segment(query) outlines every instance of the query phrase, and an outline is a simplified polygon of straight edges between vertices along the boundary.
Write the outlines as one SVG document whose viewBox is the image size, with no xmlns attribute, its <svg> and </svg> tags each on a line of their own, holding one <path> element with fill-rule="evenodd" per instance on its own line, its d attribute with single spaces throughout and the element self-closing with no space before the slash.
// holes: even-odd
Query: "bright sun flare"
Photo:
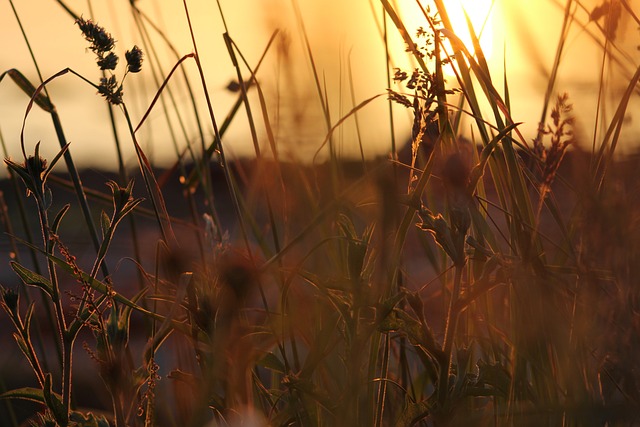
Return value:
<svg viewBox="0 0 640 427">
<path fill-rule="evenodd" d="M 472 40 L 468 28 L 465 13 L 469 16 L 476 35 L 479 38 L 482 50 L 486 58 L 490 59 L 492 54 L 494 37 L 493 30 L 494 21 L 493 16 L 495 12 L 491 6 L 496 0 L 444 0 L 445 6 L 453 27 L 455 33 L 470 51 L 474 52 Z M 416 11 L 411 11 L 409 8 L 405 10 L 405 20 L 410 23 L 412 28 L 424 27 L 424 16 Z"/>
<path fill-rule="evenodd" d="M 492 4 L 494 0 L 446 0 L 445 2 L 448 14 L 454 28 L 456 34 L 470 51 L 474 52 L 471 36 L 469 33 L 465 13 L 470 17 L 476 35 L 480 40 L 481 47 L 484 54 L 487 59 L 491 58 L 493 39 Z"/>
</svg>

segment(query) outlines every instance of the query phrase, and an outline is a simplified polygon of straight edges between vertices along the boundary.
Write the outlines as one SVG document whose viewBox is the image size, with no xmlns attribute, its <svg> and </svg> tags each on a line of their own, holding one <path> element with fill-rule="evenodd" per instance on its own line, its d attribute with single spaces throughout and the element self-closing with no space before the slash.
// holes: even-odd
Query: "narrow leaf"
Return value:
<svg viewBox="0 0 640 427">
<path fill-rule="evenodd" d="M 19 70 L 15 69 L 11 69 L 6 72 L 16 84 L 19 88 L 23 90 L 29 97 L 33 97 L 33 101 L 46 112 L 51 112 L 55 109 L 49 98 L 45 94 L 41 92 L 37 92 L 35 87 Z"/>
<path fill-rule="evenodd" d="M 44 182 L 48 176 L 53 170 L 54 167 L 63 155 L 68 151 L 70 144 L 68 142 L 63 146 L 61 148 L 54 158 L 52 159 L 47 168 L 42 179 L 43 181 Z"/>
<path fill-rule="evenodd" d="M 31 302 L 27 310 L 25 317 L 24 326 L 24 330 L 25 330 L 27 334 L 29 334 L 31 322 L 35 308 L 35 302 Z"/>
<path fill-rule="evenodd" d="M 49 296 L 53 296 L 53 289 L 50 281 L 46 278 L 24 267 L 17 262 L 13 261 L 10 264 L 12 268 L 20 278 L 26 285 L 31 286 L 37 287 L 45 291 Z"/>
<path fill-rule="evenodd" d="M 268 352 L 259 362 L 258 360 L 258 365 L 279 373 L 285 373 L 286 371 L 285 367 L 281 360 L 271 352 Z"/>
<path fill-rule="evenodd" d="M 70 208 L 70 204 L 66 204 L 59 212 L 53 220 L 51 229 L 54 234 L 57 234 L 60 223 L 62 219 L 69 209 Z"/>
<path fill-rule="evenodd" d="M 43 391 L 44 400 L 48 408 L 49 408 L 57 422 L 62 425 L 67 425 L 68 419 L 68 414 L 63 405 L 61 397 L 52 392 L 52 383 L 51 385 L 52 377 L 48 372 L 45 376 L 45 381 Z"/>
<path fill-rule="evenodd" d="M 14 332 L 12 335 L 20 349 L 27 358 L 29 358 L 29 353 L 28 348 L 25 341 L 22 337 L 22 336 L 17 333 Z"/>
<path fill-rule="evenodd" d="M 101 211 L 100 221 L 103 239 L 105 239 L 107 235 L 110 228 L 110 219 L 108 215 L 107 215 L 105 211 Z"/>
<path fill-rule="evenodd" d="M 395 427 L 409 427 L 414 425 L 423 418 L 429 414 L 432 405 L 427 401 L 421 401 L 423 402 L 408 403 L 400 414 L 395 423 Z"/>
<path fill-rule="evenodd" d="M 38 403 L 45 405 L 45 401 L 42 389 L 35 388 L 29 387 L 22 388 L 11 390 L 4 393 L 0 394 L 0 399 L 18 399 L 30 401 Z"/>
</svg>

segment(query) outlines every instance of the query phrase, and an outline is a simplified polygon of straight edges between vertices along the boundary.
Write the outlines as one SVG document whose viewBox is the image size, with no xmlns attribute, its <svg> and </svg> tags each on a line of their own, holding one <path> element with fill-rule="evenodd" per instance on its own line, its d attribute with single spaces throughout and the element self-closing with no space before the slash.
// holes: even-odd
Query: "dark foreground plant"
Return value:
<svg viewBox="0 0 640 427">
<path fill-rule="evenodd" d="M 36 379 L 41 389 L 27 388 L 19 389 L 3 394 L 4 398 L 17 398 L 33 400 L 45 404 L 47 409 L 43 419 L 54 422 L 59 426 L 76 425 L 107 425 L 104 417 L 96 417 L 71 410 L 72 388 L 72 371 L 74 344 L 82 327 L 89 323 L 100 325 L 95 319 L 102 319 L 104 306 L 109 306 L 113 316 L 117 308 L 113 303 L 115 294 L 110 285 L 97 282 L 96 278 L 114 234 L 116 227 L 123 217 L 130 213 L 141 200 L 132 198 L 132 184 L 122 189 L 112 182 L 114 212 L 110 218 L 103 211 L 103 242 L 90 274 L 84 273 L 75 262 L 75 258 L 68 250 L 57 235 L 61 223 L 69 208 L 68 204 L 50 220 L 51 193 L 47 180 L 56 162 L 64 153 L 68 146 L 64 148 L 49 165 L 39 154 L 39 145 L 36 145 L 35 154 L 26 158 L 22 165 L 6 159 L 6 164 L 23 180 L 29 195 L 33 197 L 39 216 L 43 248 L 38 250 L 46 257 L 49 277 L 44 277 L 15 261 L 10 264 L 25 286 L 36 287 L 46 295 L 49 300 L 44 302 L 52 305 L 55 316 L 55 336 L 62 351 L 62 361 L 61 394 L 54 393 L 52 386 L 52 373 L 45 371 L 31 341 L 31 322 L 35 306 L 32 302 L 23 315 L 19 295 L 10 289 L 2 288 L 2 307 L 9 316 L 17 331 L 14 337 L 33 370 Z M 58 277 L 59 268 L 75 279 L 80 286 L 80 292 L 73 316 L 69 318 L 66 313 L 70 307 L 65 304 Z M 102 329 L 103 339 L 118 333 L 122 335 L 124 331 L 112 327 L 108 330 Z M 108 341 L 102 345 L 103 352 L 114 352 L 114 346 Z M 119 411 L 120 407 L 114 402 L 117 418 L 122 426 L 124 420 Z M 56 247 L 63 258 L 58 257 L 55 252 Z M 116 350 L 127 342 L 116 345 Z M 94 288 L 101 291 L 97 296 Z"/>
</svg>

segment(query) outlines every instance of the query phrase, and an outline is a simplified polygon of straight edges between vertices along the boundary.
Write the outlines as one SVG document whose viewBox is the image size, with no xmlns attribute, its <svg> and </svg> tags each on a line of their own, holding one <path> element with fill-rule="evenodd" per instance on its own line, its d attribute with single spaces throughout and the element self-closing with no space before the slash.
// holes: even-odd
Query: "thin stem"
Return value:
<svg viewBox="0 0 640 427">
<path fill-rule="evenodd" d="M 382 13 L 383 17 L 383 38 L 385 49 L 386 79 L 387 87 L 391 87 L 391 73 L 390 75 L 391 59 L 389 49 L 388 32 L 387 15 L 384 10 L 384 5 Z M 393 112 L 393 102 L 390 98 L 388 101 L 388 113 L 390 128 L 391 152 L 392 160 L 398 160 L 397 153 Z"/>
<path fill-rule="evenodd" d="M 458 311 L 456 307 L 460 295 L 461 283 L 464 264 L 455 266 L 454 279 L 452 293 L 449 306 L 445 330 L 445 338 L 443 344 L 443 350 L 445 361 L 440 367 L 440 375 L 438 385 L 438 399 L 442 404 L 447 400 L 449 383 L 449 378 L 451 374 L 451 370 L 453 346 L 454 339 L 458 321 Z"/>
<path fill-rule="evenodd" d="M 62 383 L 62 389 L 63 403 L 66 413 L 69 413 L 71 400 L 71 388 L 72 390 L 71 377 L 72 351 L 73 339 L 69 339 L 62 303 L 55 265 L 49 255 L 54 255 L 54 240 L 51 234 L 48 222 L 48 217 L 44 201 L 41 194 L 35 194 L 40 221 L 44 247 L 47 255 L 47 263 L 52 291 L 52 298 L 56 320 L 55 324 L 57 328 L 59 341 L 62 345 L 62 368 L 63 372 Z"/>
<path fill-rule="evenodd" d="M 379 379 L 380 383 L 380 387 L 378 391 L 375 421 L 375 427 L 379 427 L 383 425 L 383 419 L 386 396 L 388 368 L 389 368 L 390 350 L 390 338 L 389 334 L 386 334 L 384 340 L 384 353 L 382 359 L 382 365 Z"/>
<path fill-rule="evenodd" d="M 154 212 L 164 241 L 169 245 L 175 244 L 175 237 L 171 229 L 171 224 L 165 206 L 163 198 L 150 165 L 145 155 L 137 141 L 136 134 L 132 124 L 131 119 L 125 104 L 123 102 L 122 107 L 134 146 L 142 176 L 153 207 Z"/>
<path fill-rule="evenodd" d="M 62 394 L 64 407 L 67 414 L 71 411 L 72 377 L 73 348 L 73 345 L 75 338 L 65 332 L 63 336 L 64 363 L 63 364 L 63 390 Z"/>
</svg>

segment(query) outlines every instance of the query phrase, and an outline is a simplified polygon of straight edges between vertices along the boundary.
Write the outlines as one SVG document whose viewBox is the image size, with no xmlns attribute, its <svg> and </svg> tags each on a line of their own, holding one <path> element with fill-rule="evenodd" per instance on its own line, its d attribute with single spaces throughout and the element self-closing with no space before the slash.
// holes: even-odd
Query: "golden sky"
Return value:
<svg viewBox="0 0 640 427">
<path fill-rule="evenodd" d="M 327 93 L 333 124 L 356 104 L 386 91 L 385 52 L 380 31 L 382 23 L 381 3 L 377 0 L 220 0 L 231 37 L 253 67 L 274 30 L 280 34 L 258 75 L 270 108 L 269 117 L 283 153 L 309 159 L 327 134 L 314 81 L 302 40 L 295 4 L 305 25 L 316 66 Z M 532 138 L 540 118 L 542 103 L 558 42 L 566 2 L 558 0 L 463 0 L 477 30 L 481 28 L 484 51 L 489 52 L 495 85 L 501 90 L 506 67 L 514 119 L 525 122 L 522 128 L 526 138 Z M 72 19 L 55 0 L 13 0 L 45 79 L 68 66 L 94 82 L 100 77 L 92 55 Z M 49 89 L 77 162 L 90 167 L 115 166 L 115 152 L 106 106 L 91 86 L 68 74 L 50 84 Z M 574 2 L 575 21 L 570 30 L 555 92 L 568 92 L 576 107 L 576 114 L 587 144 L 593 139 L 602 59 L 602 33 L 594 22 L 589 22 L 589 14 L 601 0 Z M 225 89 L 236 75 L 222 38 L 223 24 L 215 1 L 187 0 L 217 120 L 221 124 L 236 96 Z M 121 55 L 135 43 L 146 49 L 130 13 L 128 0 L 99 1 L 69 0 L 65 3 L 74 11 L 105 26 L 118 41 L 116 51 Z M 606 94 L 611 103 L 604 112 L 609 118 L 621 91 L 638 65 L 638 25 L 627 16 L 623 16 L 616 41 L 621 49 L 620 64 L 605 67 Z M 192 51 L 184 8 L 180 0 L 139 0 L 135 3 L 161 28 L 181 55 Z M 1 69 L 18 68 L 34 82 L 39 81 L 9 2 L 0 2 Z M 0 129 L 12 157 L 19 157 L 19 134 L 28 98 L 6 78 L 0 84 Z M 381 96 L 359 111 L 360 132 L 367 155 L 379 155 L 388 151 L 391 138 L 385 96 Z M 138 135 L 150 158 L 160 162 L 176 157 L 161 108 L 158 104 Z M 141 74 L 127 76 L 125 99 L 137 121 L 150 104 L 161 81 L 153 81 L 149 53 Z M 52 157 L 59 147 L 49 119 L 43 112 L 34 110 L 28 117 L 25 136 L 28 150 L 40 140 L 45 156 Z M 238 115 L 223 141 L 229 153 L 246 154 L 253 151 L 245 115 Z M 341 154 L 357 155 L 355 120 L 351 120 L 335 134 Z M 401 41 L 389 20 L 392 61 L 402 67 L 410 67 Z M 205 121 L 206 111 L 193 60 L 187 63 L 208 137 L 212 131 Z M 412 1 L 403 0 L 405 25 L 412 31 L 423 25 Z M 400 106 L 396 110 L 396 136 L 400 142 L 407 139 L 410 116 Z M 185 112 L 186 136 L 178 135 L 178 150 L 197 140 L 193 115 Z M 154 35 L 155 44 L 163 69 L 157 74 L 166 75 L 176 60 Z M 178 78 L 170 83 L 178 108 L 188 107 L 190 99 Z M 135 164 L 124 124 L 120 119 L 118 125 L 130 164 Z M 449 0 L 447 4 L 459 26 L 464 14 L 455 12 L 461 1 Z M 629 116 L 629 134 L 637 135 L 632 106 Z M 260 130 L 263 122 L 255 95 L 253 108 Z M 172 116 L 173 128 L 180 128 L 176 119 Z"/>
</svg>

